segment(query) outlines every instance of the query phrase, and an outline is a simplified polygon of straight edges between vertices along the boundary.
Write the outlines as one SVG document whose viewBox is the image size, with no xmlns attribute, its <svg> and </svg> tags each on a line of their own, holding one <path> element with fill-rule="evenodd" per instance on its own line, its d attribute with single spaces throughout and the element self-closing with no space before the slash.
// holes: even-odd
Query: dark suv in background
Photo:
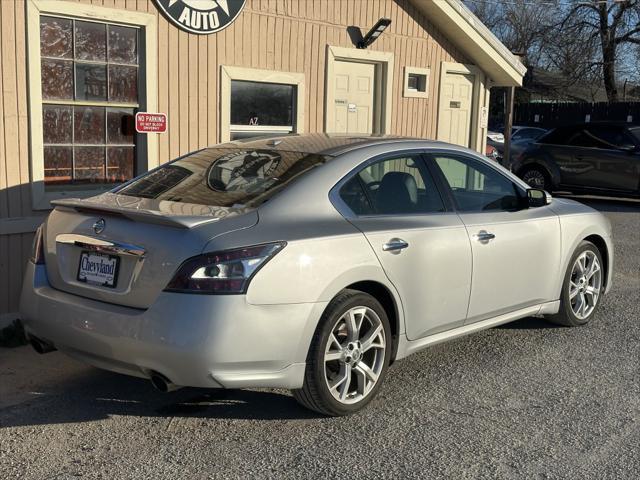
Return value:
<svg viewBox="0 0 640 480">
<path fill-rule="evenodd" d="M 540 138 L 514 159 L 512 170 L 532 187 L 544 189 L 548 191 L 563 190 L 579 193 L 598 193 L 625 196 L 640 196 L 640 125 L 605 123 L 590 123 L 556 128 Z"/>
</svg>

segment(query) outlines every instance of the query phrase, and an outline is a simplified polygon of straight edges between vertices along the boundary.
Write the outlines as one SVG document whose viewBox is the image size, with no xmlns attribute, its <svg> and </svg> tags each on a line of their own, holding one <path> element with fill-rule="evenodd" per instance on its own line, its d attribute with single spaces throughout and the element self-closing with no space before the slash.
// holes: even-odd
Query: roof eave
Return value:
<svg viewBox="0 0 640 480">
<path fill-rule="evenodd" d="M 491 78 L 493 86 L 522 86 L 523 78 L 526 72 L 526 68 L 489 30 L 460 0 L 413 0 L 414 4 L 427 15 L 428 19 L 440 30 L 478 66 Z"/>
</svg>

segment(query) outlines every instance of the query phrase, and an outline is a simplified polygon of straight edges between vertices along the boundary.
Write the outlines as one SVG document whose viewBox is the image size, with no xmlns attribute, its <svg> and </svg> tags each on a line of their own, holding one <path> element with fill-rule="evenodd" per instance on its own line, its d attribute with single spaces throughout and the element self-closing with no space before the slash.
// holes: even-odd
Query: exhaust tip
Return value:
<svg viewBox="0 0 640 480">
<path fill-rule="evenodd" d="M 29 342 L 34 350 L 39 354 L 44 354 L 52 352 L 57 350 L 53 345 L 41 340 L 36 337 L 30 336 L 29 338 Z"/>
<path fill-rule="evenodd" d="M 155 389 L 161 392 L 166 393 L 179 389 L 180 387 L 174 384 L 163 375 L 153 371 L 150 377 L 150 381 Z"/>
</svg>

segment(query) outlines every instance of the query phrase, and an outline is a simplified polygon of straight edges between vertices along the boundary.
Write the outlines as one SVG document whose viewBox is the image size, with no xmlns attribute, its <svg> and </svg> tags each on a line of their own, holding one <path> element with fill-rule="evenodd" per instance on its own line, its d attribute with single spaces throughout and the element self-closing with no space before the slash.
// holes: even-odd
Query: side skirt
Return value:
<svg viewBox="0 0 640 480">
<path fill-rule="evenodd" d="M 401 336 L 398 347 L 397 360 L 401 359 L 428 347 L 483 330 L 511 322 L 525 317 L 546 314 L 550 314 L 557 313 L 559 308 L 559 300 L 527 307 L 505 314 L 463 326 L 413 341 L 408 340 L 405 334 Z"/>
</svg>

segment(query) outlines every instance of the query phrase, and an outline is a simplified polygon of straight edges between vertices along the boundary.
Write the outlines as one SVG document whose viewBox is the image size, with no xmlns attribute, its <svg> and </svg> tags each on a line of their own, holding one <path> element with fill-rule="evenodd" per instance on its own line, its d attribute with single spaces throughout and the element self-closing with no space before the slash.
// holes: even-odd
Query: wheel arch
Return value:
<svg viewBox="0 0 640 480">
<path fill-rule="evenodd" d="M 558 186 L 561 182 L 561 178 L 560 171 L 556 164 L 544 157 L 531 157 L 525 159 L 521 165 L 518 168 L 516 173 L 518 177 L 522 178 L 522 176 L 526 170 L 536 167 L 544 169 L 548 174 L 553 188 Z"/>
<path fill-rule="evenodd" d="M 607 244 L 604 238 L 597 234 L 590 234 L 582 240 L 593 243 L 598 249 L 602 258 L 603 264 L 604 273 L 603 278 L 603 286 L 605 289 L 608 287 L 609 277 L 610 260 L 610 256 Z"/>
<path fill-rule="evenodd" d="M 385 285 L 377 281 L 371 280 L 363 280 L 351 284 L 345 287 L 345 289 L 358 291 L 369 294 L 377 300 L 383 307 L 389 319 L 393 340 L 391 356 L 391 363 L 395 360 L 398 348 L 399 338 L 402 331 L 401 324 L 401 312 L 397 301 L 390 289 Z"/>
</svg>

